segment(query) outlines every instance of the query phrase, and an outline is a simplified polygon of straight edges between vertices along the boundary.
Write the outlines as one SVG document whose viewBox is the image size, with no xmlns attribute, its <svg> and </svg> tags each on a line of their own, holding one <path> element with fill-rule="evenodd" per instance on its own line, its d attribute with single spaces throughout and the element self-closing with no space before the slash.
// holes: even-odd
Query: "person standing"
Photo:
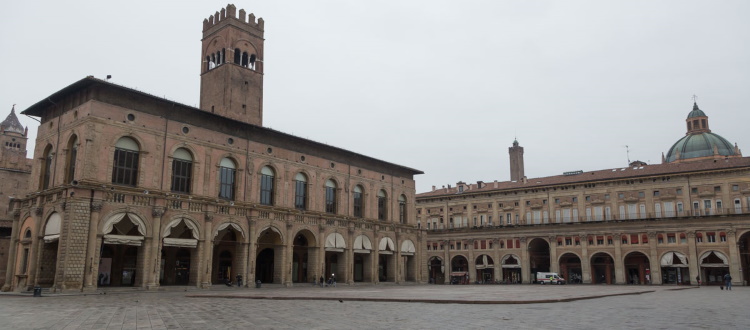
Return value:
<svg viewBox="0 0 750 330">
<path fill-rule="evenodd" d="M 731 282 L 732 278 L 730 274 L 728 273 L 724 275 L 724 278 L 725 286 L 727 290 L 731 290 L 732 283 Z"/>
<path fill-rule="evenodd" d="M 319 283 L 320 287 L 323 287 L 325 283 L 325 280 L 323 276 L 320 276 Z"/>
</svg>

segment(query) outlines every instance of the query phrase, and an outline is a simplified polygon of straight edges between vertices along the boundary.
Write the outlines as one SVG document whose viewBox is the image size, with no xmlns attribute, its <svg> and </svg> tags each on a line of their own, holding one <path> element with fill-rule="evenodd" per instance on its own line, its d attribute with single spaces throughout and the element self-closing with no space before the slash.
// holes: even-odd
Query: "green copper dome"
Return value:
<svg viewBox="0 0 750 330">
<path fill-rule="evenodd" d="M 672 162 L 677 160 L 713 156 L 715 146 L 719 156 L 735 156 L 734 146 L 725 139 L 717 134 L 706 132 L 704 133 L 687 135 L 676 142 L 670 149 L 666 157 L 666 162 Z"/>
<path fill-rule="evenodd" d="M 689 118 L 700 117 L 706 117 L 706 115 L 697 105 L 697 103 L 694 103 L 694 105 L 693 109 L 689 114 L 687 117 L 689 120 Z"/>
</svg>

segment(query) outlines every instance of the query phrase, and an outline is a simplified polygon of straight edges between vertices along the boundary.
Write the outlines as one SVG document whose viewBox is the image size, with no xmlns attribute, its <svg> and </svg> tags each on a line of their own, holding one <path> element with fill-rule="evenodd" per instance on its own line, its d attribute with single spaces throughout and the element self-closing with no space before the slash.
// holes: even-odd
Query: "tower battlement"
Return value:
<svg viewBox="0 0 750 330">
<path fill-rule="evenodd" d="M 248 27 L 261 31 L 264 31 L 264 22 L 263 18 L 256 18 L 252 12 L 248 15 L 244 9 L 239 9 L 239 16 L 236 8 L 233 4 L 229 4 L 226 8 L 222 8 L 221 11 L 218 11 L 214 14 L 203 20 L 203 33 L 210 29 L 229 19 L 234 19 L 242 23 Z"/>
</svg>

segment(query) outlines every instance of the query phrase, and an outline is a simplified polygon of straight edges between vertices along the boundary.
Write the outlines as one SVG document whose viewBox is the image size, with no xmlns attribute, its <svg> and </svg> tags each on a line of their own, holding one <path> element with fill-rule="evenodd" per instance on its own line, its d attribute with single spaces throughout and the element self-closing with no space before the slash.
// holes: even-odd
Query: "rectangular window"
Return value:
<svg viewBox="0 0 750 330">
<path fill-rule="evenodd" d="M 512 217 L 511 213 L 507 213 L 506 216 L 508 226 L 509 225 L 513 224 L 512 223 Z"/>
<path fill-rule="evenodd" d="M 726 235 L 722 233 L 721 235 L 720 233 L 720 242 L 724 242 L 728 241 L 726 239 Z"/>
<path fill-rule="evenodd" d="M 671 234 L 667 236 L 667 243 L 676 243 L 676 236 L 672 234 Z"/>
<path fill-rule="evenodd" d="M 378 219 L 381 220 L 385 220 L 386 218 L 386 197 L 381 197 L 379 196 L 377 200 L 378 206 Z"/>
<path fill-rule="evenodd" d="M 715 243 L 716 241 L 715 233 L 711 232 L 709 233 L 707 233 L 706 238 L 708 243 Z"/>
<path fill-rule="evenodd" d="M 24 275 L 27 274 L 28 263 L 29 253 L 29 248 L 24 248 L 22 257 L 21 261 L 21 265 L 20 274 Z"/>
<path fill-rule="evenodd" d="M 190 193 L 190 189 L 192 170 L 192 162 L 178 159 L 173 159 L 172 166 L 172 184 L 171 189 L 173 192 L 184 193 Z"/>
<path fill-rule="evenodd" d="M 406 205 L 405 201 L 399 201 L 399 222 L 403 224 L 404 223 L 406 223 Z"/>
<path fill-rule="evenodd" d="M 732 185 L 732 191 L 737 191 L 739 190 L 739 186 L 737 185 Z"/>
<path fill-rule="evenodd" d="M 137 178 L 139 154 L 137 151 L 134 151 L 117 148 L 116 147 L 114 155 L 114 162 L 112 178 L 112 183 L 126 185 L 135 186 L 137 182 Z"/>
<path fill-rule="evenodd" d="M 363 215 L 363 208 L 362 193 L 358 192 L 354 192 L 353 197 L 353 206 L 354 216 L 357 217 L 361 218 Z"/>
<path fill-rule="evenodd" d="M 565 244 L 566 246 L 571 245 L 572 245 L 572 239 L 568 237 L 569 238 L 565 238 Z"/>
<path fill-rule="evenodd" d="M 303 181 L 299 181 L 295 180 L 295 208 L 301 210 L 306 210 L 306 199 L 307 187 L 307 183 Z"/>
<path fill-rule="evenodd" d="M 263 205 L 273 205 L 274 200 L 273 196 L 274 180 L 274 176 L 262 174 L 261 177 L 260 203 Z"/>
<path fill-rule="evenodd" d="M 219 174 L 220 179 L 219 196 L 220 198 L 230 200 L 234 200 L 234 187 L 236 172 L 234 168 L 220 167 Z"/>
<path fill-rule="evenodd" d="M 336 213 L 337 205 L 336 201 L 335 188 L 333 187 L 326 187 L 325 194 L 325 211 L 328 213 Z M 428 223 L 428 230 L 429 228 L 429 221 Z"/>
<path fill-rule="evenodd" d="M 653 191 L 653 196 L 655 197 L 659 197 L 660 195 L 660 191 L 656 190 L 657 191 Z"/>
</svg>

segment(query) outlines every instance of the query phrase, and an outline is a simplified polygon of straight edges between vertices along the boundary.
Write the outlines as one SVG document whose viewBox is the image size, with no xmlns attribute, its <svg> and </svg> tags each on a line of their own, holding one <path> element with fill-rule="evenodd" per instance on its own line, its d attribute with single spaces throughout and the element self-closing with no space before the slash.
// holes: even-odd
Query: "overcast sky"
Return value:
<svg viewBox="0 0 750 330">
<path fill-rule="evenodd" d="M 526 176 L 533 177 L 556 175 L 566 171 L 621 167 L 627 164 L 626 144 L 630 149 L 629 159 L 660 163 L 662 154 L 685 133 L 685 117 L 692 108 L 693 94 L 710 119 L 710 129 L 750 152 L 750 1 L 257 1 L 235 2 L 236 7 L 265 18 L 264 126 L 424 171 L 417 179 L 417 193 L 460 181 L 509 181 L 508 148 L 516 136 L 525 150 Z M 228 4 L 220 1 L 36 1 L 4 1 L 0 6 L 0 50 L 3 66 L 0 76 L 0 115 L 6 117 L 13 103 L 19 112 L 88 74 L 101 78 L 112 75 L 112 82 L 191 105 L 199 103 L 200 43 L 203 19 Z M 37 122 L 23 116 L 19 118 L 35 138 Z"/>
</svg>

